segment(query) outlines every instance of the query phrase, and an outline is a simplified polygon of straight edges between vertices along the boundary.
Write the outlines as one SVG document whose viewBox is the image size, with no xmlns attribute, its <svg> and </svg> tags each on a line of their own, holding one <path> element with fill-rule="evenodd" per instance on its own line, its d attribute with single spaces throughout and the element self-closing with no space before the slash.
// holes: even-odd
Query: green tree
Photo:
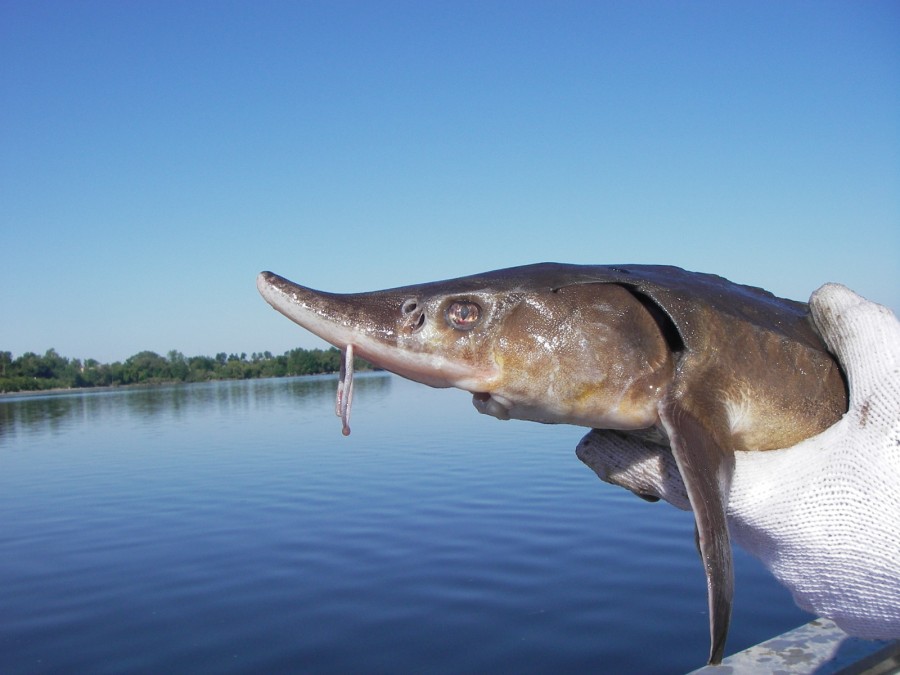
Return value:
<svg viewBox="0 0 900 675">
<path fill-rule="evenodd" d="M 125 360 L 123 371 L 123 384 L 132 384 L 146 382 L 163 381 L 171 377 L 168 361 L 158 354 L 151 351 L 142 351 Z"/>
<path fill-rule="evenodd" d="M 183 382 L 189 380 L 190 368 L 184 355 L 179 350 L 170 350 L 167 356 L 170 378 Z"/>
</svg>

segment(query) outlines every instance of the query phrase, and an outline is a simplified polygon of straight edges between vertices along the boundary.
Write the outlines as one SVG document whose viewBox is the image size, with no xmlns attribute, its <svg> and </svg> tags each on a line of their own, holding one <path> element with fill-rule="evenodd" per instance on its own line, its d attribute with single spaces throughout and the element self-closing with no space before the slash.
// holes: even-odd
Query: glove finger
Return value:
<svg viewBox="0 0 900 675">
<path fill-rule="evenodd" d="M 843 285 L 830 283 L 823 286 L 812 294 L 810 301 L 811 314 L 814 322 L 824 340 L 841 364 L 847 377 L 852 404 L 868 397 L 878 383 L 891 373 L 895 373 L 900 365 L 900 323 L 888 308 L 866 300 Z"/>
</svg>

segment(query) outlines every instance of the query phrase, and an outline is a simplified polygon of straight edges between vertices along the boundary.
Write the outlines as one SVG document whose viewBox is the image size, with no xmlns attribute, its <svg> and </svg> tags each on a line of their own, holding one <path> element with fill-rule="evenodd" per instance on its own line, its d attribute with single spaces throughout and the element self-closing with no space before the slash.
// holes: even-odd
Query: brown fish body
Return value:
<svg viewBox="0 0 900 675">
<path fill-rule="evenodd" d="M 707 576 L 710 613 L 710 663 L 721 661 L 730 618 L 733 583 L 732 558 L 725 512 L 735 452 L 772 450 L 792 445 L 829 427 L 847 410 L 846 388 L 839 368 L 812 327 L 806 305 L 718 277 L 665 266 L 584 266 L 543 263 L 450 280 L 375 292 L 344 295 L 321 293 L 266 272 L 258 276 L 259 291 L 277 310 L 343 350 L 360 355 L 383 368 L 431 386 L 453 386 L 472 392 L 476 409 L 491 416 L 619 430 L 640 435 L 654 434 L 671 448 L 694 513 L 701 556 Z M 343 384 L 345 433 L 353 375 Z"/>
<path fill-rule="evenodd" d="M 683 345 L 669 342 L 678 363 L 669 394 L 723 435 L 719 442 L 729 451 L 751 450 L 760 451 L 789 447 L 826 429 L 839 419 L 847 409 L 846 387 L 840 369 L 812 327 L 807 304 L 779 298 L 764 290 L 735 284 L 717 276 L 687 272 L 669 267 L 619 266 L 621 284 L 627 277 L 634 280 L 632 288 L 651 299 L 666 314 Z"/>
</svg>

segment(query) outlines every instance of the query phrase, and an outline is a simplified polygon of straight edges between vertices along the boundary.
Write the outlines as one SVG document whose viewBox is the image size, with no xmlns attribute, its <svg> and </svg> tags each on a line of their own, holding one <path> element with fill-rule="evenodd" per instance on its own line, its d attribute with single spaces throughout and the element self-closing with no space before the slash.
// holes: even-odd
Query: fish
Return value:
<svg viewBox="0 0 900 675">
<path fill-rule="evenodd" d="M 344 435 L 349 434 L 354 356 L 358 356 L 392 373 L 434 387 L 455 387 L 472 393 L 475 409 L 492 417 L 611 430 L 657 444 L 670 451 L 682 479 L 695 522 L 696 541 L 706 578 L 710 637 L 709 664 L 721 663 L 730 622 L 734 587 L 732 552 L 726 513 L 735 452 L 787 448 L 830 427 L 848 410 L 845 376 L 813 327 L 807 305 L 714 275 L 663 265 L 584 265 L 538 263 L 452 279 L 371 292 L 339 294 L 316 291 L 266 271 L 257 276 L 258 291 L 274 309 L 341 350 L 342 360 L 336 407 Z"/>
</svg>

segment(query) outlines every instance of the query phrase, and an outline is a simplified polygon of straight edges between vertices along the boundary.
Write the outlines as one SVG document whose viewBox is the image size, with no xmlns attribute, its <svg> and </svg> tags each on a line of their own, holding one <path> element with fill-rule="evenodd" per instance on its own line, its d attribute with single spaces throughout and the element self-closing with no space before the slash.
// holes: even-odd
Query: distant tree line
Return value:
<svg viewBox="0 0 900 675">
<path fill-rule="evenodd" d="M 61 356 L 53 349 L 47 350 L 43 356 L 29 351 L 14 359 L 10 351 L 0 351 L 0 392 L 8 392 L 144 384 L 292 376 L 338 372 L 340 368 L 340 351 L 334 347 L 326 350 L 296 348 L 276 357 L 269 352 L 232 354 L 220 353 L 214 357 L 198 356 L 187 357 L 177 350 L 169 351 L 165 357 L 151 351 L 142 351 L 121 362 L 101 363 L 93 359 L 71 359 Z M 354 369 L 370 370 L 373 366 L 360 359 L 354 359 Z"/>
</svg>

